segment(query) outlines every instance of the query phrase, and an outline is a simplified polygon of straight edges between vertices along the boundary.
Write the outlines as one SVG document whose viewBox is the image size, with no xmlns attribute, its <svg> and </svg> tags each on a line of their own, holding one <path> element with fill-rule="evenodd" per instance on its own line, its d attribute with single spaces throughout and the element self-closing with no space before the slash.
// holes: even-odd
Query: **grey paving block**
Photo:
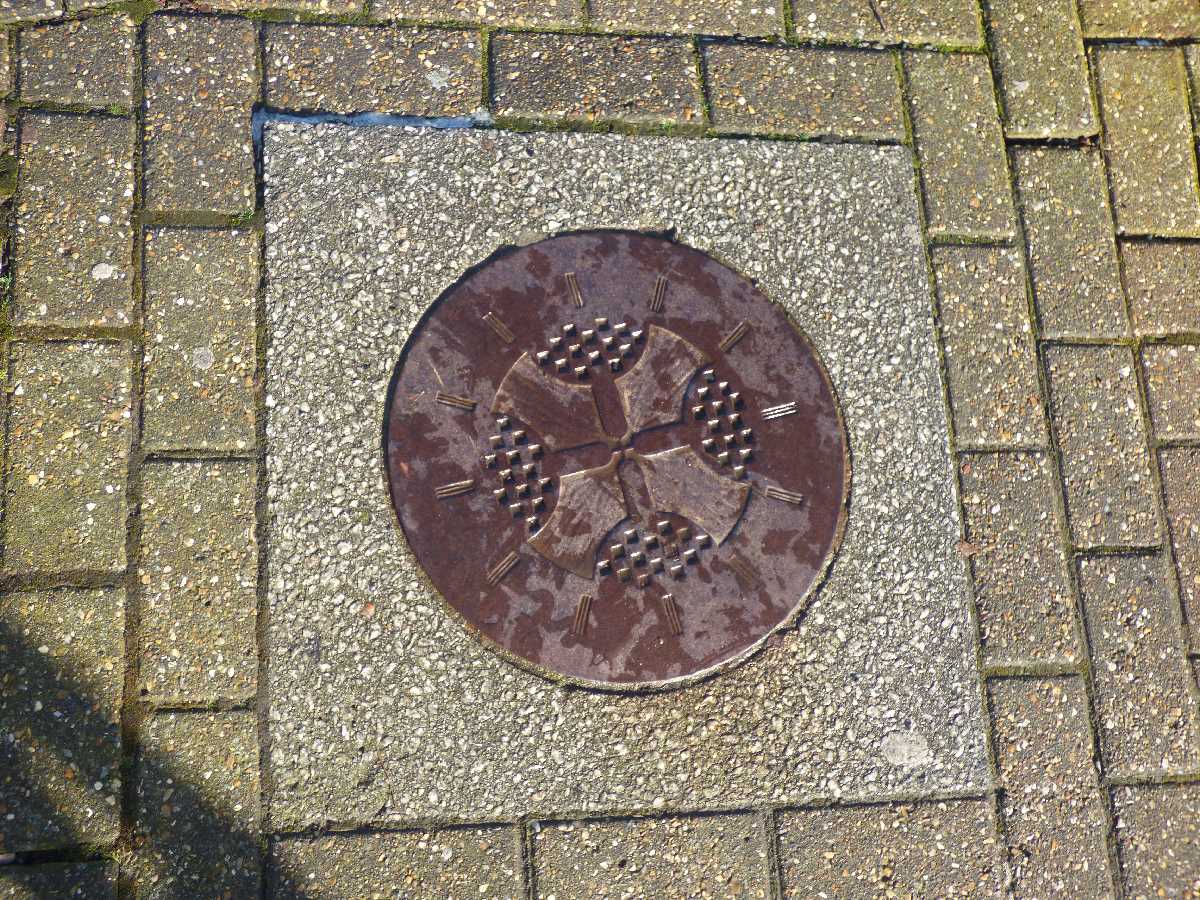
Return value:
<svg viewBox="0 0 1200 900">
<path fill-rule="evenodd" d="M 138 569 L 143 591 L 141 680 L 150 697 L 188 700 L 245 699 L 254 694 L 257 670 L 255 623 L 257 556 L 254 527 L 255 465 L 249 462 L 216 461 L 148 464 L 143 471 L 143 503 L 142 558 Z"/>
<path fill-rule="evenodd" d="M 1025 274 L 1020 253 L 1013 249 L 945 246 L 935 248 L 932 255 L 942 336 L 958 447 L 994 445 L 1042 446 L 1047 437 L 1037 373 L 1037 360 L 1029 312 Z"/>
<path fill-rule="evenodd" d="M 452 828 L 435 832 L 409 831 L 339 834 L 277 840 L 272 844 L 272 872 L 276 897 L 323 897 L 364 896 L 438 900 L 449 897 L 488 899 L 524 897 L 517 827 L 496 826 L 483 828 Z"/>
<path fill-rule="evenodd" d="M 616 30 L 635 30 L 663 33 L 722 35 L 737 34 L 759 36 L 782 35 L 784 31 L 783 5 L 771 0 L 703 0 L 683 4 L 670 0 L 591 0 L 589 7 L 590 20 L 593 27 Z"/>
<path fill-rule="evenodd" d="M 847 896 L 963 896 L 1002 897 L 1004 870 L 999 838 L 988 800 L 964 800 L 906 805 L 888 804 L 810 809 L 779 813 L 779 853 L 784 897 Z"/>
<path fill-rule="evenodd" d="M 132 287 L 133 126 L 130 120 L 27 112 L 23 117 L 16 203 L 17 230 L 14 269 L 14 325 L 121 326 L 131 323 Z"/>
<path fill-rule="evenodd" d="M 1182 52 L 1177 48 L 1138 48 L 1104 46 L 1096 48 L 1093 58 L 1103 124 L 1103 144 L 1108 163 L 1115 204 L 1115 215 L 1119 231 L 1125 234 L 1194 234 L 1200 232 L 1200 204 L 1191 122 Z"/>
<path fill-rule="evenodd" d="M 247 20 L 200 17 L 154 16 L 147 22 L 145 36 L 144 165 L 145 201 L 148 208 L 158 210 L 199 210 L 236 214 L 254 208 L 255 199 L 251 109 L 259 94 L 255 25 Z"/>
<path fill-rule="evenodd" d="M 1087 63 L 1074 0 L 1045 0 L 1036 4 L 1021 0 L 990 0 L 987 6 L 993 56 L 1008 136 L 1036 137 L 1093 135 L 1098 129 L 1088 80 Z"/>
<path fill-rule="evenodd" d="M 905 138 L 901 95 L 894 56 L 891 52 L 770 47 L 735 44 L 707 44 L 704 49 L 705 70 L 712 109 L 712 124 L 717 130 L 738 133 L 755 132 L 823 135 L 901 141 Z"/>
<path fill-rule="evenodd" d="M 1135 361 L 1127 347 L 1055 346 L 1046 351 L 1051 400 L 1051 416 L 1061 453 L 1068 515 L 1075 544 L 1082 547 L 1155 545 L 1161 538 L 1155 510 L 1154 487 L 1150 475 L 1147 439 L 1140 412 Z"/>
<path fill-rule="evenodd" d="M 1002 795 L 1000 805 L 1012 879 L 1011 896 L 1019 898 L 1070 897 L 1106 898 L 1115 896 L 1112 889 L 1114 880 L 1105 839 L 1109 829 L 1108 814 L 1101 794 L 1096 792 L 1077 796 L 1054 795 L 1018 797 L 1010 794 Z"/>
<path fill-rule="evenodd" d="M 86 569 L 122 570 L 125 565 L 127 468 L 131 437 L 129 348 L 124 343 L 16 343 L 12 345 L 7 473 L 4 572 L 18 574 Z"/>
<path fill-rule="evenodd" d="M 1088 38 L 1148 38 L 1175 39 L 1200 34 L 1200 9 L 1186 0 L 1155 0 L 1149 3 L 1142 0 L 1079 0 L 1079 8 L 1085 34 Z"/>
<path fill-rule="evenodd" d="M 1152 424 L 1156 437 L 1163 439 L 1200 438 L 1200 346 L 1193 344 L 1149 344 L 1141 348 Z"/>
<path fill-rule="evenodd" d="M 1189 242 L 1156 241 L 1144 242 L 1122 241 L 1120 247 L 1134 328 L 1138 335 L 1163 335 L 1200 332 L 1200 244 Z"/>
<path fill-rule="evenodd" d="M 349 113 L 367 111 L 421 116 L 458 115 L 474 111 L 481 105 L 481 42 L 478 32 L 425 29 L 297 25 L 271 25 L 264 28 L 267 103 L 274 108 Z"/>
<path fill-rule="evenodd" d="M 1019 147 L 1011 153 L 1019 205 L 1025 232 L 1034 297 L 1043 336 L 1051 338 L 1076 337 L 1124 337 L 1130 333 L 1101 153 L 1091 148 Z"/>
<path fill-rule="evenodd" d="M 987 687 L 992 717 L 993 743 L 997 759 L 999 785 L 1008 793 L 1019 797 L 1052 794 L 1084 794 L 1098 791 L 1099 783 L 1093 752 L 1093 741 L 1086 690 L 1082 678 L 1075 676 L 1057 677 L 1006 677 L 989 679 Z"/>
<path fill-rule="evenodd" d="M 873 0 L 886 32 L 894 38 L 912 44 L 949 45 L 959 47 L 980 47 L 983 41 L 978 0 Z"/>
<path fill-rule="evenodd" d="M 15 80 L 14 75 L 17 68 L 17 60 L 13 58 L 11 50 L 11 41 L 0 41 L 0 96 L 7 96 L 15 90 Z"/>
<path fill-rule="evenodd" d="M 554 34 L 502 33 L 492 37 L 493 106 L 498 115 L 583 121 L 610 120 L 651 123 L 702 124 L 701 104 L 691 44 L 681 39 L 558 35 Z"/>
<path fill-rule="evenodd" d="M 259 238 L 253 232 L 165 228 L 146 231 L 144 250 L 144 367 L 143 444 L 148 451 L 187 449 L 249 451 L 255 444 L 254 392 L 256 339 L 256 297 L 259 284 Z"/>
<path fill-rule="evenodd" d="M 16 22 L 51 18 L 61 14 L 64 8 L 61 0 L 0 0 L 0 24 Z"/>
<path fill-rule="evenodd" d="M 873 9 L 869 0 L 795 0 L 792 4 L 795 31 L 798 37 L 822 40 L 839 40 L 862 41 L 883 39 L 883 22 L 878 13 L 878 7 Z"/>
<path fill-rule="evenodd" d="M 908 52 L 904 53 L 915 145 L 919 158 L 929 229 L 933 233 L 1008 235 L 1013 231 L 1013 208 L 1003 136 L 992 91 L 992 77 L 987 58 L 981 55 Z"/>
<path fill-rule="evenodd" d="M 136 858 L 133 863 L 140 897 L 165 900 L 186 896 L 257 897 L 260 889 L 258 750 L 255 715 L 250 712 L 183 712 L 154 714 L 144 723 L 137 775 Z"/>
<path fill-rule="evenodd" d="M 82 105 L 96 108 L 113 107 L 128 111 L 132 105 L 135 27 L 129 16 L 112 15 L 26 29 L 20 33 L 21 98 L 27 101 Z"/>
<path fill-rule="evenodd" d="M 61 900 L 113 900 L 117 897 L 117 872 L 114 863 L 89 862 L 0 867 L 0 897 L 9 900 L 41 900 L 52 897 Z"/>
<path fill-rule="evenodd" d="M 251 12 L 267 10 L 271 11 L 286 10 L 313 15 L 351 15 L 362 12 L 365 0 L 206 0 L 204 6 L 215 10 Z"/>
<path fill-rule="evenodd" d="M 0 595 L 0 652 L 5 662 L 0 678 L 0 852 L 34 850 L 90 842 L 103 843 L 117 839 L 121 790 L 119 716 L 124 674 L 124 592 L 116 589 L 19 592 Z"/>
<path fill-rule="evenodd" d="M 1078 651 L 1075 605 L 1068 574 L 1069 561 L 1063 548 L 1054 495 L 1058 489 L 1049 460 L 1041 453 L 970 454 L 961 458 L 962 497 L 984 659 L 990 665 L 1036 662 L 1058 663 L 1075 661 Z"/>
<path fill-rule="evenodd" d="M 493 25 L 536 26 L 580 24 L 581 9 L 576 0 L 376 0 L 370 4 L 372 16 L 390 19 L 423 20 L 438 22 L 466 22 Z"/>
<path fill-rule="evenodd" d="M 1118 787 L 1113 790 L 1113 802 L 1117 819 L 1118 852 L 1124 889 L 1130 897 L 1189 897 L 1200 894 L 1200 822 L 1195 813 L 1200 806 L 1200 785 L 1192 783 Z"/>
<path fill-rule="evenodd" d="M 652 896 L 698 896 L 764 898 L 768 896 L 768 837 L 756 816 L 745 814 L 535 824 L 532 845 L 536 895 L 543 898 L 575 896 L 601 897 Z"/>
<path fill-rule="evenodd" d="M 1195 478 L 1200 469 L 1200 449 L 1192 448 L 1162 449 L 1159 454 L 1160 469 L 1164 488 L 1166 513 L 1183 606 L 1190 631 L 1192 652 L 1200 652 L 1200 479 Z"/>
<path fill-rule="evenodd" d="M 1080 582 L 1091 649 L 1097 723 L 1107 775 L 1193 773 L 1200 765 L 1200 733 L 1197 726 L 1197 707 L 1190 683 L 1192 676 L 1183 649 L 1178 599 L 1161 554 L 1084 558 L 1080 563 Z"/>
</svg>

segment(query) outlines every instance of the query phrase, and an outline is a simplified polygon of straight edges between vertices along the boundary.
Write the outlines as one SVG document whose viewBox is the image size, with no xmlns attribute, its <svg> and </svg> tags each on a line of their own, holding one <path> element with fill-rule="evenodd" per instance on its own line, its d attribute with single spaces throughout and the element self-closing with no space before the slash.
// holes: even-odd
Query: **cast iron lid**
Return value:
<svg viewBox="0 0 1200 900">
<path fill-rule="evenodd" d="M 470 630 L 505 657 L 547 676 L 606 687 L 665 686 L 743 658 L 801 611 L 840 538 L 848 487 L 847 442 L 830 382 L 809 340 L 753 283 L 700 251 L 657 236 L 621 231 L 591 231 L 560 236 L 497 254 L 465 275 L 435 303 L 408 341 L 393 377 L 383 437 L 391 496 L 407 541 L 433 583 Z"/>
</svg>

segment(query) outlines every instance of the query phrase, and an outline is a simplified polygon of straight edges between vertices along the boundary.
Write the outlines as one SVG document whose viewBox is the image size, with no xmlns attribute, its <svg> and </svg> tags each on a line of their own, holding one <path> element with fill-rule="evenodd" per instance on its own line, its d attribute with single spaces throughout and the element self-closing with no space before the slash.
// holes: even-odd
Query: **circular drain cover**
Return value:
<svg viewBox="0 0 1200 900">
<path fill-rule="evenodd" d="M 701 252 L 661 238 L 628 232 L 594 231 L 552 238 L 496 256 L 467 274 L 434 305 L 409 340 L 393 378 L 385 426 L 386 462 L 392 498 L 407 540 L 431 581 L 472 630 L 510 659 L 545 674 L 599 686 L 630 687 L 669 683 L 743 657 L 802 609 L 840 534 L 848 482 L 845 434 L 827 376 L 807 338 L 748 280 Z"/>
</svg>

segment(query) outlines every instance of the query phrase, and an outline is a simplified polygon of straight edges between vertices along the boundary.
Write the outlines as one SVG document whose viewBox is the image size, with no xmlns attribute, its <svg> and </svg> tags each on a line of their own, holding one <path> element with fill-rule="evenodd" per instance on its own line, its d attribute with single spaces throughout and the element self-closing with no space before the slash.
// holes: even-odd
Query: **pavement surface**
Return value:
<svg viewBox="0 0 1200 900">
<path fill-rule="evenodd" d="M 3 555 L 0 566 L 0 897 L 1200 897 L 1200 190 L 1195 129 L 1200 110 L 1200 7 L 1184 0 L 860 0 L 736 0 L 228 0 L 173 8 L 76 0 L 0 0 L 0 194 L 4 199 Z M 497 248 L 597 226 L 668 232 L 746 274 L 808 334 L 830 374 L 850 439 L 851 493 L 844 540 L 805 614 L 740 666 L 669 692 L 607 692 L 554 682 L 510 663 L 471 637 L 429 584 L 398 529 L 384 480 L 380 439 L 389 380 L 407 338 L 436 297 Z"/>
</svg>

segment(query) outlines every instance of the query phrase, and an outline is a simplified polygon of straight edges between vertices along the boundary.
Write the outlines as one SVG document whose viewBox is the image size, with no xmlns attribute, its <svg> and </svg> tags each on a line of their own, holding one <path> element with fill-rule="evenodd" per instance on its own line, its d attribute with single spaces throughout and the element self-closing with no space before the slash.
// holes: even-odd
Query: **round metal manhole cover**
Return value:
<svg viewBox="0 0 1200 900">
<path fill-rule="evenodd" d="M 847 441 L 830 383 L 811 343 L 753 283 L 701 252 L 659 237 L 624 231 L 593 231 L 560 236 L 496 255 L 467 274 L 435 303 L 408 341 L 393 378 L 385 425 L 386 464 L 392 499 L 408 543 L 435 586 L 469 628 L 506 657 L 546 675 L 606 687 L 669 685 L 743 658 L 802 610 L 841 533 L 848 486 Z"/>
</svg>

